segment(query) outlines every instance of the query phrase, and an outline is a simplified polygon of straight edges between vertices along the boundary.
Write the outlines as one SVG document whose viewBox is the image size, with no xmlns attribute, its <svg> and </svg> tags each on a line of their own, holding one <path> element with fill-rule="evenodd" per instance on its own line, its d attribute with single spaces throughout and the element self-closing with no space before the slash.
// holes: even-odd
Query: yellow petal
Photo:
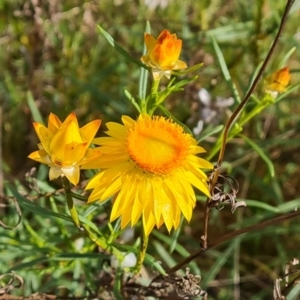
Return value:
<svg viewBox="0 0 300 300">
<path fill-rule="evenodd" d="M 121 218 L 121 229 L 123 229 L 130 223 L 131 219 L 131 215 L 129 214 L 123 214 Z"/>
<path fill-rule="evenodd" d="M 110 221 L 114 220 L 122 215 L 126 215 L 131 216 L 131 208 L 133 203 L 135 188 L 134 190 L 135 184 L 134 182 L 128 182 L 124 185 L 122 186 L 125 187 L 119 191 L 116 196 L 113 204 L 113 208 L 111 212 Z"/>
<path fill-rule="evenodd" d="M 70 113 L 64 121 L 61 126 L 65 126 L 67 124 L 71 122 L 76 124 L 77 126 L 77 128 L 79 128 L 77 118 L 75 113 L 73 112 L 71 113 Z"/>
<path fill-rule="evenodd" d="M 69 164 L 72 162 L 77 162 L 79 153 L 87 149 L 88 144 L 82 144 L 83 142 L 81 137 L 77 126 L 75 122 L 71 121 L 71 122 L 63 124 L 55 135 L 51 141 L 50 146 L 50 156 L 55 158 L 51 158 L 59 163 L 59 162 L 64 165 Z M 77 154 L 76 158 L 72 157 L 72 150 L 74 150 L 74 154 Z M 78 149 L 76 147 L 81 144 Z"/>
<path fill-rule="evenodd" d="M 164 192 L 164 190 L 162 190 L 161 205 L 161 211 L 162 217 L 167 228 L 169 232 L 171 231 L 173 224 L 173 206 L 170 200 Z"/>
<path fill-rule="evenodd" d="M 117 193 L 120 189 L 122 185 L 122 183 L 120 177 L 118 177 L 106 190 L 101 197 L 100 200 L 104 200 L 111 197 L 112 196 Z"/>
<path fill-rule="evenodd" d="M 288 66 L 273 73 L 266 78 L 266 90 L 269 91 L 277 92 L 281 93 L 285 91 L 290 81 L 290 74 Z"/>
<path fill-rule="evenodd" d="M 95 120 L 87 124 L 81 128 L 80 127 L 79 131 L 84 141 L 87 142 L 88 145 L 90 145 L 99 128 L 101 124 L 101 120 L 97 119 L 99 120 Z"/>
<path fill-rule="evenodd" d="M 49 156 L 48 156 L 46 151 L 44 150 L 37 150 L 39 151 L 35 151 L 31 153 L 28 157 L 29 158 L 33 160 L 37 161 L 44 164 L 51 164 L 51 161 Z"/>
<path fill-rule="evenodd" d="M 140 202 L 137 196 L 136 194 L 136 196 L 132 207 L 131 216 L 131 226 L 134 226 L 137 222 L 141 216 L 142 215 L 143 207 Z"/>
<path fill-rule="evenodd" d="M 97 169 L 97 167 L 95 167 L 95 163 L 94 161 L 102 155 L 102 153 L 99 146 L 96 148 L 90 149 L 90 148 L 86 150 L 85 155 L 81 161 L 80 162 L 81 169 Z"/>
<path fill-rule="evenodd" d="M 137 122 L 128 116 L 122 116 L 122 121 L 124 125 L 127 129 L 130 128 L 132 128 L 135 124 Z"/>
<path fill-rule="evenodd" d="M 107 133 L 112 137 L 117 138 L 122 138 L 126 137 L 127 133 L 127 131 L 124 125 L 119 124 L 114 122 L 110 122 L 106 123 L 106 125 L 109 130 Z"/>
<path fill-rule="evenodd" d="M 37 122 L 34 122 L 33 125 L 36 132 L 46 152 L 50 153 L 50 143 L 53 137 L 53 133 L 46 127 L 42 124 Z"/>
<path fill-rule="evenodd" d="M 174 182 L 165 181 L 164 185 L 164 189 L 168 197 L 170 198 L 172 202 L 177 203 L 177 204 L 179 207 L 184 216 L 187 220 L 190 220 L 192 215 L 192 208 L 189 206 L 187 201 L 182 197 L 186 196 L 184 194 L 182 195 L 176 191 L 178 190 L 177 188 L 181 186 L 179 182 L 178 184 L 176 189 L 173 189 L 173 184 L 176 184 L 176 182 L 172 183 Z"/>
<path fill-rule="evenodd" d="M 145 207 L 145 209 L 143 215 L 143 224 L 145 235 L 148 236 L 151 232 L 152 231 L 154 226 L 155 226 L 155 218 L 153 212 L 153 208 L 151 207 Z"/>
<path fill-rule="evenodd" d="M 177 70 L 184 69 L 188 67 L 186 63 L 184 61 L 178 60 L 177 61 L 174 68 L 172 69 Z"/>
<path fill-rule="evenodd" d="M 55 114 L 51 113 L 50 114 L 48 120 L 48 129 L 54 134 L 55 134 L 62 124 L 62 122 L 60 120 Z"/>
<path fill-rule="evenodd" d="M 156 44 L 156 40 L 151 34 L 145 33 L 144 36 L 144 42 L 146 46 L 147 50 L 147 51 L 151 51 L 152 49 L 155 45 Z"/>
<path fill-rule="evenodd" d="M 210 193 L 206 184 L 205 185 L 205 181 L 198 178 L 191 172 L 186 172 L 186 179 L 194 186 L 199 190 L 205 194 L 206 196 L 210 197 Z"/>
<path fill-rule="evenodd" d="M 61 169 L 62 172 L 73 185 L 77 185 L 79 181 L 80 175 L 80 170 L 78 166 L 72 166 L 74 167 L 62 168 Z"/>
<path fill-rule="evenodd" d="M 52 180 L 56 179 L 57 178 L 62 175 L 62 173 L 61 169 L 56 167 L 57 166 L 51 166 L 49 172 L 49 179 Z"/>
</svg>

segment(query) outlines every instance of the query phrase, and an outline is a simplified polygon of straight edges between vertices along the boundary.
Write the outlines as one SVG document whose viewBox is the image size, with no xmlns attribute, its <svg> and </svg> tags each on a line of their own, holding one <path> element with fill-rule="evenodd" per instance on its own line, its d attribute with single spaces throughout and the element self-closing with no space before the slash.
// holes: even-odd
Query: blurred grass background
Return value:
<svg viewBox="0 0 300 300">
<path fill-rule="evenodd" d="M 263 60 L 275 36 L 286 1 L 260 0 L 223 0 L 199 1 L 187 0 L 135 1 L 125 0 L 79 1 L 2 0 L 0 4 L 0 58 L 1 64 L 0 81 L 1 153 L 1 188 L 4 193 L 3 180 L 11 181 L 20 189 L 33 194 L 25 180 L 25 175 L 35 164 L 27 159 L 28 154 L 36 149 L 37 138 L 33 130 L 32 121 L 39 118 L 36 108 L 45 122 L 51 111 L 63 119 L 72 111 L 76 112 L 81 124 L 97 118 L 107 121 L 119 121 L 122 113 L 135 117 L 137 113 L 124 95 L 124 87 L 134 95 L 138 94 L 139 67 L 126 60 L 110 46 L 97 29 L 98 23 L 113 36 L 115 41 L 135 57 L 140 59 L 143 49 L 143 36 L 146 20 L 150 21 L 152 32 L 156 37 L 165 27 L 184 41 L 181 58 L 190 65 L 204 61 L 204 66 L 198 72 L 199 78 L 181 93 L 177 93 L 167 100 L 166 106 L 181 121 L 193 128 L 201 117 L 201 105 L 198 99 L 198 92 L 201 87 L 207 89 L 214 102 L 217 97 L 227 98 L 233 95 L 223 77 L 209 36 L 213 35 L 221 48 L 231 75 L 241 97 L 245 94 L 254 72 Z M 226 161 L 230 175 L 239 180 L 240 187 L 239 199 L 246 199 L 247 208 L 232 215 L 227 207 L 220 211 L 212 211 L 209 236 L 211 240 L 229 231 L 293 209 L 300 205 L 300 136 L 299 132 L 300 124 L 299 90 L 295 90 L 279 103 L 270 107 L 244 128 L 243 134 L 255 141 L 273 162 L 276 172 L 275 177 L 271 177 L 266 166 L 251 147 L 238 137 L 232 140 L 227 148 Z M 58 286 L 64 286 L 75 295 L 82 295 L 88 287 L 95 290 L 102 259 L 97 253 L 89 253 L 93 247 L 88 244 L 81 248 L 70 241 L 80 241 L 75 228 L 59 219 L 47 219 L 47 227 L 43 217 L 32 214 L 29 208 L 23 207 L 23 222 L 16 230 L 11 231 L 0 228 L 0 274 L 12 269 L 26 277 L 26 286 L 23 292 L 27 295 L 36 291 L 48 292 L 55 291 Z M 271 299 L 274 278 L 282 274 L 285 264 L 294 257 L 299 257 L 299 220 L 293 220 L 282 225 L 255 232 L 209 252 L 192 265 L 193 271 L 202 273 L 202 287 L 208 291 L 211 299 Z M 173 240 L 163 231 L 153 233 L 148 252 L 162 262 L 163 266 L 171 265 L 199 247 L 199 241 L 202 233 L 203 199 L 199 196 L 199 202 L 190 226 L 184 222 L 175 253 L 168 251 Z M 296 1 L 277 49 L 267 72 L 275 72 L 287 52 L 292 48 L 296 49 L 287 63 L 291 70 L 293 85 L 299 83 L 300 39 L 300 1 Z M 88 209 L 82 207 L 82 213 L 102 227 L 108 208 Z M 36 200 L 39 206 L 49 207 L 60 212 L 65 210 L 63 197 L 58 203 L 46 197 Z M 44 192 L 54 191 L 53 185 L 46 184 L 47 170 L 41 166 L 38 170 L 39 188 Z M 226 118 L 226 110 L 221 110 L 211 124 L 205 124 L 207 129 L 223 123 Z M 2 210 L 4 220 L 12 224 L 13 210 Z M 212 137 L 203 142 L 208 152 L 212 148 L 216 138 Z M 76 257 L 75 252 L 82 253 L 82 258 Z M 262 86 L 256 92 L 259 96 Z"/>
</svg>

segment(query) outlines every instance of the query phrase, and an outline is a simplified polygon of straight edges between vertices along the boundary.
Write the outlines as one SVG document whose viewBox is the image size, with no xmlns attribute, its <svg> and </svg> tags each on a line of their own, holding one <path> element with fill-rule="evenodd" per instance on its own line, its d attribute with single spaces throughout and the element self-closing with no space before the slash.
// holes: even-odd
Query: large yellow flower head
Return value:
<svg viewBox="0 0 300 300">
<path fill-rule="evenodd" d="M 65 120 L 63 124 L 55 114 L 51 113 L 48 120 L 48 127 L 46 127 L 42 124 L 37 122 L 32 123 L 36 132 L 41 142 L 38 146 L 39 150 L 31 153 L 28 157 L 41 163 L 47 164 L 50 167 L 49 174 L 50 181 L 60 176 L 66 176 L 70 182 L 75 185 L 79 182 L 80 172 L 80 167 L 86 169 L 85 164 L 101 155 L 100 154 L 99 148 L 92 149 L 88 149 L 100 126 L 102 120 L 96 120 L 89 123 L 80 129 L 78 123 L 75 113 L 71 113 Z"/>
<path fill-rule="evenodd" d="M 167 30 L 163 30 L 156 40 L 151 34 L 145 33 L 144 37 L 144 41 L 147 49 L 147 54 L 141 57 L 142 62 L 152 68 L 153 75 L 155 80 L 159 79 L 164 75 L 169 78 L 172 70 L 177 70 L 187 68 L 187 64 L 179 59 L 180 54 L 182 46 L 182 40 L 178 39 L 177 38 L 176 34 L 172 34 Z"/>
<path fill-rule="evenodd" d="M 142 216 L 145 233 L 148 236 L 155 225 L 159 228 L 164 223 L 169 231 L 173 228 L 178 228 L 180 221 L 181 213 L 189 222 L 196 202 L 195 192 L 192 187 L 193 186 L 208 196 L 210 195 L 207 183 L 207 176 L 200 168 L 211 169 L 212 165 L 207 161 L 195 155 L 205 152 L 203 148 L 197 145 L 195 139 L 189 134 L 184 132 L 182 127 L 168 119 L 156 116 L 151 118 L 149 115 L 143 114 L 136 121 L 127 116 L 122 117 L 123 125 L 112 122 L 106 124 L 108 129 L 107 133 L 108 137 L 103 137 L 94 139 L 95 144 L 101 145 L 102 156 L 93 161 L 94 166 L 102 169 L 100 173 L 95 175 L 88 184 L 87 189 L 94 189 L 89 198 L 88 203 L 97 200 L 103 201 L 110 197 L 114 196 L 114 200 L 110 220 L 112 221 L 121 216 L 121 229 L 131 223 L 133 227 Z"/>
</svg>

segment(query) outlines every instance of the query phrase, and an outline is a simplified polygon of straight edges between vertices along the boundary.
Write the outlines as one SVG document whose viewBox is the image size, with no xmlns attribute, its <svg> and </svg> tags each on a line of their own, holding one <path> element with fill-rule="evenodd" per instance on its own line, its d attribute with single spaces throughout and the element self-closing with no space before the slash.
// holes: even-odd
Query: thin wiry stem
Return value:
<svg viewBox="0 0 300 300">
<path fill-rule="evenodd" d="M 228 134 L 231 127 L 236 119 L 239 115 L 242 110 L 247 103 L 260 80 L 271 58 L 278 43 L 284 27 L 290 10 L 295 0 L 288 0 L 284 11 L 278 31 L 271 47 L 258 73 L 251 86 L 246 94 L 244 98 L 238 106 L 230 117 L 228 121 L 225 126 L 223 133 L 222 145 L 220 151 L 217 163 L 217 167 L 218 167 L 216 172 L 212 184 L 213 188 L 217 180 L 219 173 L 219 168 L 223 162 L 226 146 Z"/>
<path fill-rule="evenodd" d="M 213 192 L 219 176 L 220 172 L 220 168 L 222 164 L 224 157 L 229 131 L 235 121 L 249 100 L 252 94 L 260 80 L 271 58 L 278 43 L 287 19 L 290 10 L 295 0 L 287 0 L 287 2 L 281 21 L 278 31 L 270 49 L 258 73 L 251 86 L 246 94 L 244 98 L 232 114 L 226 124 L 223 133 L 222 143 L 217 163 L 215 167 L 213 175 L 211 181 L 211 192 Z M 201 245 L 205 250 L 207 246 L 208 226 L 209 215 L 210 207 L 209 209 L 210 199 L 208 198 L 206 202 L 206 205 L 204 217 L 204 233 L 201 239 Z"/>
<path fill-rule="evenodd" d="M 225 242 L 227 242 L 236 237 L 249 232 L 260 230 L 268 226 L 277 224 L 290 219 L 300 216 L 300 211 L 295 211 L 297 212 L 293 212 L 286 214 L 280 215 L 280 216 L 264 221 L 260 223 L 245 227 L 235 231 L 229 233 L 221 237 L 215 241 L 205 249 L 202 248 L 197 251 L 186 258 L 181 262 L 176 265 L 172 268 L 168 270 L 167 269 L 167 274 L 170 274 L 175 272 L 180 269 L 184 266 L 189 263 L 196 258 L 200 256 L 207 251 Z"/>
<path fill-rule="evenodd" d="M 137 264 L 135 270 L 137 273 L 141 270 L 145 257 L 148 244 L 149 238 L 145 233 L 144 228 L 142 230 L 141 236 L 141 240 L 140 251 L 139 251 Z"/>
</svg>

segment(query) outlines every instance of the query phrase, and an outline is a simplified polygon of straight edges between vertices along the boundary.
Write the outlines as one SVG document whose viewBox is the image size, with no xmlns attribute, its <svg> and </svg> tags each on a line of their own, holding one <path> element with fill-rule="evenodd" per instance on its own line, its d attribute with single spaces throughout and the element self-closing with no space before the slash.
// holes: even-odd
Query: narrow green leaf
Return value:
<svg viewBox="0 0 300 300">
<path fill-rule="evenodd" d="M 276 103 L 283 99 L 289 94 L 296 90 L 300 87 L 300 83 L 298 84 L 297 84 L 289 88 L 285 92 L 281 94 L 276 98 L 275 103 Z"/>
<path fill-rule="evenodd" d="M 277 207 L 281 213 L 284 213 L 289 212 L 295 210 L 300 207 L 300 199 L 294 199 L 294 200 L 283 203 L 277 206 Z"/>
<path fill-rule="evenodd" d="M 112 36 L 107 32 L 99 25 L 98 24 L 98 28 L 99 30 L 109 43 L 112 47 L 113 47 L 127 59 L 130 61 L 131 61 L 141 67 L 146 69 L 146 70 L 150 71 L 150 68 L 144 64 L 139 60 L 133 57 L 121 47 L 117 44 L 115 42 Z"/>
<path fill-rule="evenodd" d="M 237 103 L 240 103 L 241 101 L 241 100 L 236 87 L 232 80 L 231 76 L 226 64 L 225 59 L 221 50 L 214 36 L 211 36 L 212 43 L 219 62 L 223 75 L 226 81 L 231 89 L 234 98 Z"/>
<path fill-rule="evenodd" d="M 20 205 L 22 207 L 38 214 L 43 215 L 49 217 L 53 217 L 63 219 L 72 222 L 72 219 L 68 216 L 64 214 L 58 213 L 56 213 L 50 210 L 48 210 L 35 204 L 35 203 L 28 200 L 17 191 L 11 184 L 7 183 L 6 186 L 10 191 L 12 194 L 16 199 Z"/>
<path fill-rule="evenodd" d="M 132 104 L 138 111 L 140 114 L 141 110 L 138 104 L 135 99 L 127 89 L 124 89 L 124 92 L 126 96 Z"/>
<path fill-rule="evenodd" d="M 116 272 L 116 275 L 114 281 L 114 285 L 113 289 L 114 299 L 118 300 L 122 300 L 123 298 L 122 294 L 121 293 L 122 285 L 123 273 L 121 269 L 119 267 Z"/>
<path fill-rule="evenodd" d="M 170 118 L 183 127 L 186 132 L 192 135 L 193 135 L 193 134 L 189 128 L 184 124 L 174 117 L 164 106 L 160 105 L 159 106 L 159 107 L 166 116 Z"/>
<path fill-rule="evenodd" d="M 280 211 L 281 210 L 277 208 L 279 207 L 275 207 L 266 203 L 262 201 L 253 200 L 243 199 L 237 199 L 237 201 L 242 200 L 246 202 L 248 208 L 249 207 L 255 207 L 260 208 L 264 210 L 276 213 L 279 213 Z"/>
<path fill-rule="evenodd" d="M 158 255 L 160 255 L 161 259 L 163 259 L 164 263 L 169 267 L 176 265 L 176 261 L 175 261 L 167 250 L 159 242 L 155 241 L 154 240 L 153 245 L 155 248 Z"/>
<path fill-rule="evenodd" d="M 208 283 L 215 279 L 215 278 L 224 264 L 229 260 L 230 255 L 232 255 L 235 245 L 235 243 L 231 243 L 227 248 L 226 250 L 221 252 L 213 265 L 211 266 L 210 267 L 209 271 L 203 279 L 203 282 L 201 282 L 203 286 L 207 286 Z"/>
<path fill-rule="evenodd" d="M 217 133 L 218 133 L 223 130 L 224 126 L 225 125 L 219 125 L 212 129 L 210 128 L 208 128 L 201 133 L 199 138 L 197 139 L 197 143 L 199 143 L 209 137 Z"/>
<path fill-rule="evenodd" d="M 59 253 L 52 256 L 50 256 L 49 260 L 68 260 L 88 258 L 89 259 L 102 259 L 100 260 L 106 259 L 110 259 L 111 255 L 100 253 L 78 253 L 68 252 L 66 253 Z"/>
<path fill-rule="evenodd" d="M 148 70 L 143 67 L 140 68 L 139 88 L 139 97 L 141 100 L 145 100 L 146 98 L 147 92 L 148 74 L 149 73 Z M 147 33 L 151 33 L 151 30 L 149 21 L 147 21 L 145 31 Z M 147 51 L 146 45 L 144 43 L 143 51 L 143 55 L 145 55 Z"/>
<path fill-rule="evenodd" d="M 291 55 L 295 52 L 296 48 L 297 47 L 292 47 L 285 55 L 282 59 L 279 65 L 279 68 L 282 68 L 286 66 L 287 65 L 287 61 L 290 59 Z"/>
<path fill-rule="evenodd" d="M 146 263 L 152 268 L 157 270 L 155 271 L 157 271 L 162 275 L 166 275 L 166 272 L 161 265 L 159 261 L 157 261 L 157 259 L 148 254 L 146 254 L 145 259 L 145 263 Z"/>
<path fill-rule="evenodd" d="M 33 120 L 35 121 L 43 124 L 43 119 L 40 113 L 32 96 L 32 93 L 29 91 L 28 90 L 26 94 L 27 98 L 27 102 L 32 115 L 33 116 Z"/>
<path fill-rule="evenodd" d="M 181 217 L 180 223 L 179 227 L 175 230 L 173 232 L 171 238 L 170 250 L 169 250 L 171 254 L 173 252 L 177 244 L 179 236 L 181 232 L 183 221 L 183 217 Z"/>
<path fill-rule="evenodd" d="M 247 90 L 245 94 L 246 95 L 250 89 L 252 85 L 260 70 L 262 65 L 263 65 L 263 62 L 261 62 L 256 68 L 251 77 L 251 79 L 248 86 Z M 251 95 L 251 97 L 256 97 L 253 95 Z M 260 101 L 255 101 L 258 102 Z M 256 100 L 255 98 L 254 100 Z"/>
<path fill-rule="evenodd" d="M 181 75 L 188 74 L 195 71 L 203 66 L 203 63 L 198 63 L 200 64 L 197 64 L 189 68 L 178 71 L 174 71 L 177 72 L 174 74 Z"/>
<path fill-rule="evenodd" d="M 48 256 L 42 256 L 42 257 L 35 259 L 32 260 L 28 262 L 18 264 L 10 268 L 7 272 L 9 272 L 19 270 L 30 267 L 32 267 L 38 264 L 48 261 Z"/>
<path fill-rule="evenodd" d="M 173 241 L 172 242 L 172 237 L 169 237 L 163 234 L 156 230 L 154 230 L 152 234 L 167 245 L 171 246 Z M 187 257 L 191 254 L 186 250 L 187 249 L 178 243 L 176 243 L 175 248 L 176 252 L 180 254 L 183 257 Z M 193 273 L 198 274 L 202 273 L 201 272 L 196 262 L 193 261 L 189 263 L 189 266 Z"/>
<path fill-rule="evenodd" d="M 250 139 L 244 135 L 240 134 L 238 135 L 243 138 L 259 155 L 265 162 L 269 170 L 271 177 L 274 177 L 275 173 L 274 166 L 272 162 L 259 146 L 260 145 L 258 145 Z"/>
<path fill-rule="evenodd" d="M 101 232 L 100 232 L 98 227 L 91 221 L 83 216 L 79 216 L 79 218 L 80 222 L 87 225 L 92 229 L 96 232 L 94 233 L 96 233 L 101 236 L 102 235 Z"/>
<path fill-rule="evenodd" d="M 253 33 L 255 30 L 255 22 L 253 21 L 244 21 L 242 22 L 236 22 L 232 24 L 217 27 L 217 28 L 212 29 L 208 30 L 203 33 L 205 37 L 210 38 L 208 37 L 214 36 L 218 43 L 234 43 L 238 42 L 240 43 L 246 41 L 249 36 L 249 33 Z"/>
<path fill-rule="evenodd" d="M 300 291 L 300 285 L 299 283 L 297 284 L 291 289 L 286 298 L 286 300 L 292 300 L 299 299 Z"/>
</svg>

